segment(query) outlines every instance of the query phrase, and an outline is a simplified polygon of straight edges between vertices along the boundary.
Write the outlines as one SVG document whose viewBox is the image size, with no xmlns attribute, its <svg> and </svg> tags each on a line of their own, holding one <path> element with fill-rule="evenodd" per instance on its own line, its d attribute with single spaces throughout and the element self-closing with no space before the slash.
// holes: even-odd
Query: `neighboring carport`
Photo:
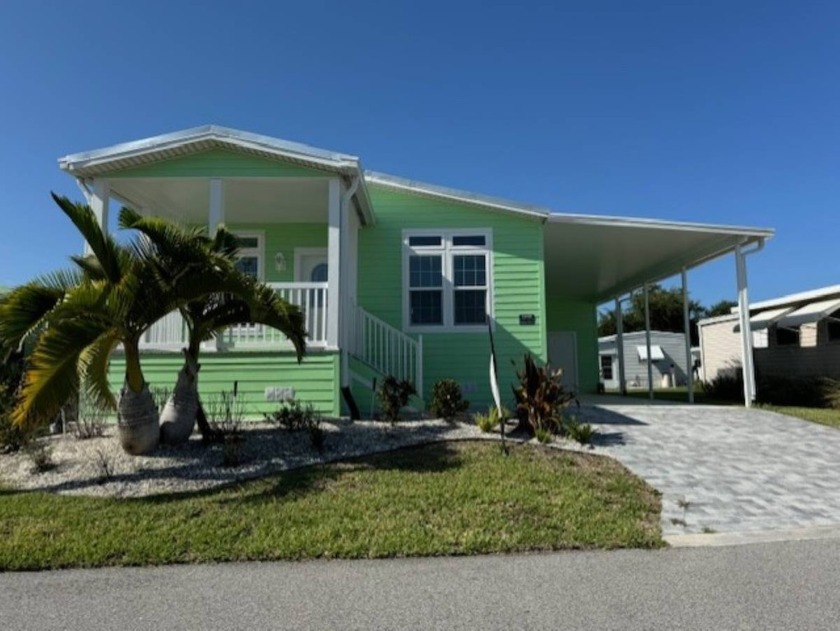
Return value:
<svg viewBox="0 0 840 631">
<path fill-rule="evenodd" d="M 595 305 L 614 300 L 616 313 L 619 378 L 622 393 L 626 391 L 625 360 L 622 350 L 622 302 L 633 292 L 641 288 L 646 298 L 646 356 L 651 356 L 649 313 L 646 294 L 651 284 L 681 273 L 687 362 L 691 365 L 690 328 L 686 274 L 688 270 L 730 253 L 735 254 L 740 319 L 744 320 L 741 334 L 745 405 L 750 406 L 755 397 L 755 383 L 752 353 L 752 341 L 746 321 L 749 317 L 746 255 L 759 251 L 774 232 L 770 229 L 613 217 L 565 214 L 552 214 L 547 218 L 544 234 L 544 250 L 547 312 L 551 330 L 551 306 L 572 303 Z M 652 367 L 648 362 L 648 394 L 653 398 Z M 693 402 L 692 375 L 688 373 L 688 399 Z"/>
</svg>

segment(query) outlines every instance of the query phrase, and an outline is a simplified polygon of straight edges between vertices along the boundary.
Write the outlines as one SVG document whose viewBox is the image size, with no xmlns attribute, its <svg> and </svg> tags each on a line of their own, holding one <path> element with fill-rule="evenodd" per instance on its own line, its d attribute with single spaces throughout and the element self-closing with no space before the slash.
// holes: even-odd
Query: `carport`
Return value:
<svg viewBox="0 0 840 631">
<path fill-rule="evenodd" d="M 622 304 L 636 291 L 642 291 L 645 297 L 646 357 L 651 357 L 650 317 L 648 287 L 652 284 L 679 274 L 682 282 L 686 363 L 691 366 L 690 322 L 688 304 L 687 271 L 728 254 L 734 254 L 738 296 L 745 406 L 749 407 L 755 399 L 755 381 L 751 335 L 749 325 L 747 256 L 759 251 L 774 233 L 773 229 L 602 216 L 567 214 L 552 214 L 547 218 L 544 234 L 546 297 L 559 296 L 583 300 L 598 304 L 613 301 L 616 314 L 619 381 L 621 392 L 626 394 L 625 359 L 623 351 Z M 693 377 L 689 369 L 687 383 L 689 403 L 694 401 Z M 648 394 L 653 399 L 652 364 L 648 362 Z"/>
</svg>

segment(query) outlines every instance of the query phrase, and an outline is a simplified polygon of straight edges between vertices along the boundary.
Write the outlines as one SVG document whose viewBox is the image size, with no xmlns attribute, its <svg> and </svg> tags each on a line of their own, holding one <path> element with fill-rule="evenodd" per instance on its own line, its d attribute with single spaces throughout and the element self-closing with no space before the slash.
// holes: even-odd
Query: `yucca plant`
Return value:
<svg viewBox="0 0 840 631">
<path fill-rule="evenodd" d="M 562 369 L 553 369 L 547 364 L 539 366 L 531 354 L 525 354 L 523 368 L 517 371 L 519 385 L 512 388 L 517 405 L 516 409 L 519 420 L 519 428 L 532 435 L 538 430 L 550 431 L 554 428 L 562 410 L 575 400 L 575 396 L 564 388 L 561 382 Z"/>
</svg>

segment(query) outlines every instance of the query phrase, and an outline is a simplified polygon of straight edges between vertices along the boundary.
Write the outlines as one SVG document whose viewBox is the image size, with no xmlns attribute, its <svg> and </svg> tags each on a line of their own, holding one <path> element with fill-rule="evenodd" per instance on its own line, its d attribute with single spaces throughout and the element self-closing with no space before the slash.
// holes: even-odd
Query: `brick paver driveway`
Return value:
<svg viewBox="0 0 840 631">
<path fill-rule="evenodd" d="M 626 400 L 605 398 L 603 403 L 595 399 L 582 407 L 580 415 L 599 429 L 598 451 L 613 456 L 663 493 L 662 527 L 665 536 L 708 531 L 731 532 L 792 529 L 817 526 L 840 525 L 840 430 L 761 410 L 734 407 L 631 404 Z"/>
</svg>

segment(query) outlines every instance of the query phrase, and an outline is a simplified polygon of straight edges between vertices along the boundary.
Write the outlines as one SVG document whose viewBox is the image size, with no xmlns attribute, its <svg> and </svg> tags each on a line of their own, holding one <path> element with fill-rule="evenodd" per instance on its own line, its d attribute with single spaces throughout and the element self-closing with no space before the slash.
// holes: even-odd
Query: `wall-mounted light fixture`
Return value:
<svg viewBox="0 0 840 631">
<path fill-rule="evenodd" d="M 281 272 L 286 271 L 286 258 L 282 252 L 276 253 L 274 258 L 275 266 L 276 271 Z"/>
</svg>

